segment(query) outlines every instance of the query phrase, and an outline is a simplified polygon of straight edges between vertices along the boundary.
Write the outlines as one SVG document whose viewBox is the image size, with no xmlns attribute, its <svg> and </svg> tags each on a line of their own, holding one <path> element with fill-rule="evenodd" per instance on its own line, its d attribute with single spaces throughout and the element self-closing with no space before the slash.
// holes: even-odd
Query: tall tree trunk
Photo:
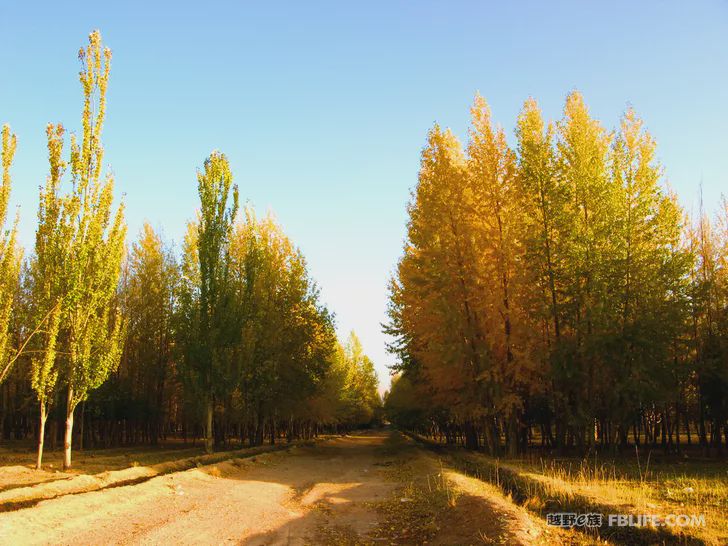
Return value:
<svg viewBox="0 0 728 546">
<path fill-rule="evenodd" d="M 81 405 L 81 417 L 79 429 L 79 442 L 78 447 L 79 451 L 82 451 L 84 447 L 84 431 L 85 425 L 84 427 L 85 421 L 85 400 Z"/>
<path fill-rule="evenodd" d="M 700 411 L 699 409 L 699 423 L 698 428 L 699 442 L 703 449 L 705 454 L 707 455 L 708 451 L 707 433 L 705 423 L 705 414 L 703 402 L 702 397 L 702 393 L 699 396 Z"/>
<path fill-rule="evenodd" d="M 507 433 L 506 437 L 507 445 L 507 453 L 509 457 L 516 457 L 519 451 L 518 436 L 518 416 L 515 410 L 513 409 L 507 419 Z"/>
<path fill-rule="evenodd" d="M 68 388 L 68 394 L 66 412 L 66 419 L 64 439 L 64 452 L 63 469 L 66 470 L 71 468 L 72 461 L 71 458 L 72 438 L 73 428 L 73 414 L 74 410 L 73 401 L 73 389 L 70 385 Z"/>
<path fill-rule="evenodd" d="M 47 417 L 47 408 L 45 402 L 40 402 L 40 417 L 39 421 L 38 444 L 36 467 L 37 471 L 42 469 L 42 462 L 44 443 L 45 428 Z"/>
<path fill-rule="evenodd" d="M 213 451 L 213 424 L 214 402 L 211 396 L 208 401 L 207 408 L 206 422 L 205 439 L 205 449 L 206 453 L 211 454 Z"/>
<path fill-rule="evenodd" d="M 687 445 L 690 446 L 692 445 L 691 431 L 690 426 L 690 418 L 689 416 L 687 407 L 686 407 L 684 415 L 685 419 L 685 425 L 686 433 Z"/>
<path fill-rule="evenodd" d="M 472 450 L 477 450 L 479 447 L 479 440 L 477 430 L 471 421 L 467 421 L 464 426 L 464 430 L 465 448 Z"/>
</svg>

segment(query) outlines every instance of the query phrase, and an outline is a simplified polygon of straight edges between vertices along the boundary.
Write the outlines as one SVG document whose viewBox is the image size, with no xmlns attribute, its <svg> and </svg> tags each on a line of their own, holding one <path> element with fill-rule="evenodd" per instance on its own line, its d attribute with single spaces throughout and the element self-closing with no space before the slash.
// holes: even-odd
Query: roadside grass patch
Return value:
<svg viewBox="0 0 728 546">
<path fill-rule="evenodd" d="M 705 515 L 705 526 L 671 527 L 608 527 L 605 523 L 596 536 L 619 543 L 636 544 L 670 543 L 723 545 L 728 543 L 728 484 L 723 477 L 705 469 L 699 464 L 687 469 L 653 465 L 648 471 L 645 466 L 638 470 L 629 463 L 615 462 L 593 465 L 586 461 L 541 461 L 534 463 L 519 461 L 504 462 L 481 454 L 459 452 L 449 454 L 454 464 L 477 478 L 494 484 L 524 507 L 544 518 L 549 513 L 565 512 L 610 514 L 646 514 L 664 516 L 670 514 Z M 574 528 L 587 534 L 595 533 L 586 529 Z"/>
<path fill-rule="evenodd" d="M 385 539 L 393 541 L 398 544 L 422 544 L 433 538 L 440 530 L 440 522 L 455 505 L 457 501 L 457 492 L 449 484 L 442 474 L 436 475 L 427 475 L 425 480 L 417 480 L 410 476 L 406 477 L 405 485 L 397 489 L 396 494 L 391 498 L 375 505 L 383 521 L 371 535 L 375 539 Z M 408 475 L 407 469 L 403 469 Z"/>
<path fill-rule="evenodd" d="M 457 503 L 458 492 L 451 485 L 441 468 L 439 472 L 433 472 L 431 462 L 419 453 L 416 444 L 396 431 L 389 436 L 380 449 L 381 457 L 378 465 L 389 480 L 402 484 L 389 499 L 372 505 L 379 512 L 381 524 L 369 535 L 374 543 L 425 544 L 439 532 L 441 522 Z"/>
</svg>

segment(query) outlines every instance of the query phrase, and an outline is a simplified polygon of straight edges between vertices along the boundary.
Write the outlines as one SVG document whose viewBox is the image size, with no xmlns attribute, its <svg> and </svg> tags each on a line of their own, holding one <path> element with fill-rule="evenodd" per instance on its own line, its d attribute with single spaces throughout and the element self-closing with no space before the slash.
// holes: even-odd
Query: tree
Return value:
<svg viewBox="0 0 728 546">
<path fill-rule="evenodd" d="M 503 415 L 507 421 L 507 445 L 513 456 L 518 450 L 524 400 L 534 384 L 535 372 L 530 353 L 533 343 L 529 335 L 532 329 L 525 307 L 530 280 L 518 265 L 524 261 L 523 246 L 519 240 L 524 220 L 517 193 L 515 155 L 507 144 L 504 130 L 492 128 L 489 108 L 484 99 L 478 95 L 471 110 L 472 120 L 468 150 L 468 170 L 473 198 L 473 225 L 477 260 L 475 267 L 478 285 L 488 288 L 477 292 L 480 299 L 476 301 L 484 331 L 480 334 L 486 341 L 489 365 L 477 378 L 489 392 L 486 400 L 492 414 Z"/>
<path fill-rule="evenodd" d="M 696 376 L 699 441 L 706 454 L 712 446 L 717 453 L 722 453 L 721 430 L 725 431 L 728 439 L 728 341 L 728 261 L 726 257 L 728 249 L 728 203 L 723 200 L 723 210 L 714 223 L 701 207 L 700 215 L 691 233 L 692 244 L 696 257 L 692 273 L 692 296 L 691 300 L 694 354 L 693 363 Z"/>
<path fill-rule="evenodd" d="M 84 96 L 82 120 L 83 130 L 80 144 L 72 135 L 70 166 L 72 184 L 68 194 L 61 194 L 60 184 L 67 165 L 62 159 L 64 130 L 60 125 L 49 125 L 47 130 L 50 166 L 50 176 L 40 195 L 39 222 L 36 238 L 36 255 L 32 270 L 32 282 L 40 314 L 57 308 L 59 315 L 51 320 L 52 325 L 58 324 L 56 333 L 52 327 L 41 345 L 44 356 L 34 361 L 33 383 L 42 408 L 48 401 L 49 390 L 59 377 L 66 388 L 66 422 L 64 442 L 64 468 L 70 468 L 74 410 L 79 403 L 87 398 L 88 393 L 102 384 L 119 363 L 124 336 L 123 320 L 117 310 L 116 295 L 124 249 L 126 229 L 121 205 L 113 215 L 113 176 L 102 177 L 103 148 L 101 142 L 111 57 L 110 49 L 102 47 L 100 32 L 90 33 L 88 47 L 79 51 L 82 67 L 79 76 Z M 43 446 L 39 443 L 39 466 Z"/>
<path fill-rule="evenodd" d="M 194 383 L 203 399 L 206 413 L 205 426 L 205 447 L 207 452 L 213 452 L 213 419 L 215 399 L 225 395 L 231 384 L 224 372 L 231 359 L 230 350 L 235 340 L 235 326 L 236 314 L 233 308 L 235 302 L 229 264 L 229 247 L 234 221 L 238 208 L 238 189 L 232 182 L 232 175 L 227 158 L 219 152 L 213 152 L 205 161 L 203 170 L 198 173 L 198 191 L 201 205 L 195 238 L 187 238 L 190 244 L 195 243 L 196 261 L 185 266 L 189 271 L 198 270 L 197 285 L 187 284 L 188 292 L 187 301 L 198 322 L 194 326 L 194 336 L 188 337 L 185 343 L 186 348 L 185 363 Z M 188 261 L 194 258 L 189 248 L 186 254 Z"/>
<path fill-rule="evenodd" d="M 0 183 L 0 385 L 7 376 L 18 355 L 11 350 L 11 320 L 19 284 L 20 266 L 22 258 L 21 252 L 16 242 L 17 228 L 17 218 L 11 229 L 6 230 L 5 224 L 11 189 L 11 176 L 10 171 L 13 161 L 17 143 L 16 136 L 12 134 L 8 125 L 3 125 L 1 133 L 2 145 L 0 158 L 2 165 L 2 179 Z"/>
<path fill-rule="evenodd" d="M 544 320 L 544 339 L 548 347 L 558 343 L 561 336 L 562 313 L 561 309 L 562 277 L 564 246 L 562 242 L 568 231 L 564 216 L 567 196 L 562 179 L 556 175 L 556 159 L 553 146 L 554 129 L 552 124 L 546 127 L 535 99 L 527 99 L 517 121 L 516 133 L 518 145 L 517 204 L 524 214 L 522 231 L 519 235 L 523 242 L 524 250 L 524 260 L 540 292 L 530 306 L 533 314 Z"/>
<path fill-rule="evenodd" d="M 127 336 L 123 361 L 127 364 L 123 371 L 135 400 L 128 401 L 129 411 L 136 410 L 137 421 L 145 424 L 151 443 L 156 444 L 161 434 L 164 421 L 164 404 L 174 373 L 172 323 L 178 278 L 177 264 L 171 250 L 165 246 L 161 238 L 149 224 L 145 222 L 138 240 L 132 246 L 129 261 L 129 275 L 124 292 L 124 311 L 128 321 Z"/>
<path fill-rule="evenodd" d="M 529 97 L 518 117 L 516 128 L 518 166 L 516 176 L 516 205 L 522 213 L 522 221 L 518 237 L 523 248 L 523 281 L 532 286 L 525 303 L 534 332 L 541 332 L 541 354 L 533 353 L 534 365 L 542 367 L 545 392 L 532 398 L 532 406 L 539 406 L 538 420 L 544 434 L 550 438 L 553 412 L 565 415 L 566 402 L 559 391 L 553 388 L 552 363 L 560 358 L 563 351 L 562 334 L 569 334 L 565 313 L 566 269 L 567 244 L 571 218 L 567 213 L 568 189 L 564 179 L 557 174 L 557 159 L 554 147 L 554 124 L 545 124 L 536 101 Z M 565 433 L 564 419 L 560 418 L 556 420 L 556 439 L 562 441 Z"/>
<path fill-rule="evenodd" d="M 364 353 L 362 345 L 356 333 L 352 330 L 343 349 L 344 359 L 349 370 L 349 379 L 347 387 L 350 391 L 350 399 L 353 403 L 353 423 L 360 425 L 370 425 L 378 416 L 378 412 L 382 403 L 378 391 L 378 380 L 372 360 Z"/>
<path fill-rule="evenodd" d="M 617 198 L 611 213 L 616 222 L 610 234 L 612 279 L 608 293 L 615 294 L 608 312 L 610 346 L 604 347 L 605 361 L 603 383 L 603 396 L 607 411 L 617 426 L 621 445 L 625 444 L 628 428 L 640 409 L 640 404 L 666 403 L 666 398 L 674 394 L 675 386 L 671 382 L 674 376 L 667 365 L 676 357 L 674 346 L 685 324 L 687 296 L 687 281 L 690 264 L 689 256 L 681 246 L 682 226 L 682 212 L 675 197 L 661 188 L 661 167 L 654 161 L 656 145 L 631 107 L 625 114 L 613 142 L 611 156 L 611 178 Z"/>
<path fill-rule="evenodd" d="M 607 259 L 614 219 L 610 209 L 614 202 L 614 189 L 609 180 L 607 159 L 610 137 L 598 121 L 591 117 L 581 94 L 573 91 L 566 99 L 563 120 L 558 123 L 557 168 L 568 195 L 567 208 L 569 231 L 565 232 L 566 258 L 569 265 L 566 269 L 565 306 L 568 324 L 574 334 L 569 341 L 571 347 L 555 361 L 557 378 L 566 396 L 572 400 L 569 421 L 576 439 L 580 445 L 593 443 L 594 402 L 596 398 L 598 381 L 597 375 L 599 354 L 593 341 L 605 318 L 602 303 L 606 301 L 608 274 Z"/>
<path fill-rule="evenodd" d="M 114 178 L 104 173 L 102 139 L 111 57 L 98 32 L 92 32 L 87 47 L 80 51 L 83 104 L 81 131 L 70 138 L 70 158 L 65 154 L 65 128 L 58 123 L 46 126 L 49 172 L 40 192 L 34 255 L 23 265 L 13 229 L 5 230 L 15 138 L 6 126 L 2 132 L 2 184 L 0 190 L 0 383 L 3 436 L 11 430 L 5 417 L 8 409 L 22 418 L 12 419 L 13 434 L 19 439 L 38 433 L 37 467 L 41 469 L 48 416 L 52 446 L 56 444 L 58 416 L 65 420 L 64 468 L 70 467 L 75 408 L 81 403 L 80 442 L 108 445 L 154 443 L 172 433 L 197 438 L 202 429 L 208 451 L 238 435 L 241 442 L 261 443 L 264 438 L 310 438 L 323 426 L 332 430 L 378 421 L 380 408 L 373 365 L 357 340 L 343 348 L 336 338 L 333 314 L 321 303 L 317 285 L 310 276 L 304 256 L 271 216 L 258 221 L 251 212 L 236 226 L 238 196 L 226 157 L 215 151 L 198 173 L 199 215 L 188 227 L 179 268 L 171 248 L 146 224 L 126 260 L 124 208 L 114 206 Z M 38 428 L 27 423 L 36 412 L 24 403 L 34 392 L 38 405 Z"/>
<path fill-rule="evenodd" d="M 448 441 L 461 436 L 467 447 L 478 448 L 481 432 L 490 451 L 496 453 L 503 435 L 510 455 L 527 444 L 531 426 L 540 425 L 543 445 L 593 450 L 597 441 L 612 447 L 625 446 L 630 424 L 639 443 L 640 429 L 653 443 L 660 434 L 668 452 L 690 389 L 697 387 L 701 442 L 707 445 L 705 416 L 711 419 L 712 442 L 718 444 L 728 410 L 724 402 L 723 348 L 716 317 L 724 317 L 719 243 L 703 219 L 691 240 L 693 250 L 686 245 L 683 213 L 655 161 L 655 143 L 633 111 L 628 109 L 617 132 L 609 133 L 590 114 L 581 94 L 574 92 L 567 97 L 562 121 L 546 125 L 533 98 L 526 101 L 516 124 L 517 155 L 509 149 L 503 130 L 493 128 L 486 101 L 476 96 L 468 148 L 464 155 L 455 137 L 434 127 L 422 155 L 420 175 L 410 204 L 407 243 L 390 287 L 389 318 L 384 331 L 395 337 L 389 348 L 401 360 L 394 369 L 402 374 L 386 401 L 392 416 L 444 434 Z M 692 334 L 687 330 L 689 302 L 693 312 Z M 428 405 L 419 404 L 418 396 L 427 398 Z M 692 271 L 693 253 L 699 257 Z"/>
<path fill-rule="evenodd" d="M 53 401 L 59 375 L 59 369 L 57 345 L 63 310 L 63 260 L 68 251 L 70 226 L 63 223 L 64 198 L 59 195 L 59 187 L 66 164 L 61 159 L 63 141 L 63 127 L 48 124 L 47 131 L 50 171 L 45 187 L 41 189 L 39 202 L 38 227 L 36 233 L 35 254 L 31 260 L 30 271 L 31 295 L 31 315 L 36 320 L 43 316 L 53 315 L 49 328 L 34 342 L 36 350 L 31 362 L 31 385 L 36 394 L 39 405 L 39 426 L 36 468 L 41 470 L 44 444 L 45 427 L 50 405 Z"/>
<path fill-rule="evenodd" d="M 332 317 L 319 300 L 318 289 L 309 276 L 304 257 L 271 216 L 258 220 L 251 209 L 246 209 L 244 219 L 236 225 L 231 246 L 231 270 L 234 275 L 241 321 L 239 343 L 236 349 L 238 381 L 241 399 L 249 429 L 251 443 L 261 443 L 266 420 L 273 442 L 277 423 L 286 423 L 289 432 L 295 420 L 311 420 L 313 404 L 320 413 L 327 402 L 319 396 L 334 383 L 323 385 L 331 368 L 335 337 Z M 334 415 L 318 413 L 325 419 L 333 419 Z"/>
</svg>

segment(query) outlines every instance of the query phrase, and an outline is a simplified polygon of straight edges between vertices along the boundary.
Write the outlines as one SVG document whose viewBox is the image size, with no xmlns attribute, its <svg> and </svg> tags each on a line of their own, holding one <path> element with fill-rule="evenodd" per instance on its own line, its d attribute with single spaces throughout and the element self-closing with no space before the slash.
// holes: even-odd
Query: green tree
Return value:
<svg viewBox="0 0 728 546">
<path fill-rule="evenodd" d="M 128 401 L 137 409 L 137 419 L 145 424 L 152 444 L 156 444 L 162 431 L 165 408 L 165 397 L 174 378 L 173 339 L 172 320 L 178 280 L 177 264 L 171 251 L 149 224 L 145 222 L 138 240 L 132 246 L 129 261 L 129 275 L 124 292 L 124 309 L 128 324 L 124 358 L 124 374 L 130 385 L 134 400 Z"/>
<path fill-rule="evenodd" d="M 595 403 L 599 381 L 597 375 L 600 353 L 593 341 L 607 318 L 603 304 L 607 299 L 607 285 L 609 277 L 608 257 L 610 252 L 610 237 L 613 230 L 615 193 L 609 177 L 608 158 L 610 136 L 597 120 L 591 117 L 581 94 L 573 91 L 567 98 L 564 110 L 564 118 L 558 124 L 557 156 L 558 174 L 567 193 L 568 232 L 564 232 L 567 266 L 564 271 L 565 281 L 564 307 L 571 332 L 570 347 L 554 361 L 559 388 L 572 403 L 567 421 L 579 445 L 592 444 L 594 439 L 593 428 Z"/>
<path fill-rule="evenodd" d="M 188 264 L 187 269 L 191 271 L 198 269 L 197 286 L 190 286 L 193 291 L 188 298 L 198 322 L 194 327 L 194 337 L 187 337 L 185 361 L 193 381 L 203 399 L 205 408 L 205 445 L 207 453 L 213 450 L 213 421 L 215 400 L 226 395 L 230 387 L 229 377 L 224 373 L 232 358 L 230 351 L 236 337 L 235 328 L 236 317 L 232 278 L 230 272 L 229 247 L 234 221 L 238 208 L 238 189 L 232 182 L 232 175 L 227 158 L 219 152 L 213 152 L 206 160 L 202 171 L 198 172 L 198 192 L 201 204 L 194 243 L 197 252 L 196 265 Z M 188 261 L 193 257 L 187 252 Z"/>
<path fill-rule="evenodd" d="M 608 314 L 610 344 L 603 348 L 605 371 L 602 384 L 605 409 L 617 426 L 620 443 L 625 445 L 629 426 L 639 412 L 640 406 L 652 403 L 665 404 L 666 398 L 675 395 L 675 386 L 671 382 L 676 375 L 669 370 L 676 355 L 673 349 L 686 321 L 687 285 L 690 257 L 681 244 L 683 213 L 673 196 L 661 186 L 661 168 L 655 161 L 656 144 L 632 109 L 627 109 L 613 143 L 611 157 L 611 177 L 617 197 L 612 215 L 616 221 L 610 234 L 611 252 L 610 256 L 612 277 L 608 294 L 612 295 L 603 306 Z"/>
<path fill-rule="evenodd" d="M 325 376 L 330 367 L 335 338 L 331 316 L 319 302 L 318 290 L 309 277 L 304 257 L 271 216 L 258 220 L 249 208 L 242 222 L 236 226 L 231 249 L 231 267 L 235 275 L 239 300 L 238 308 L 242 319 L 239 345 L 237 349 L 239 385 L 247 417 L 255 432 L 250 436 L 253 443 L 261 443 L 264 422 L 267 421 L 273 442 L 277 422 L 288 423 L 289 430 L 296 418 L 311 419 L 307 413 L 321 391 Z M 320 411 L 325 402 L 318 400 Z"/>
<path fill-rule="evenodd" d="M 354 406 L 353 425 L 370 425 L 377 417 L 382 403 L 378 390 L 378 381 L 373 362 L 364 352 L 361 342 L 355 332 L 351 331 L 344 347 L 344 358 L 350 371 L 347 386 L 351 393 L 350 397 Z"/>
</svg>

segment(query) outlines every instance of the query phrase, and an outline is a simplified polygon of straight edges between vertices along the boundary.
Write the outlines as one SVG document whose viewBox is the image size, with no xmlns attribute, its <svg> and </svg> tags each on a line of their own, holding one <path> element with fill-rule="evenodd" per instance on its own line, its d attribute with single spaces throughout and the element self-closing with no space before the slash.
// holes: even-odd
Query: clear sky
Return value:
<svg viewBox="0 0 728 546">
<path fill-rule="evenodd" d="M 593 113 L 612 129 L 628 104 L 634 106 L 658 141 L 658 153 L 669 180 L 688 209 L 696 204 L 701 180 L 706 208 L 715 210 L 728 178 L 728 5 L 725 1 L 667 2 L 421 2 L 175 2 L 129 0 L 122 2 L 28 2 L 0 0 L 0 122 L 9 122 L 19 138 L 12 201 L 20 206 L 22 243 L 31 248 L 35 226 L 38 188 L 47 173 L 44 127 L 48 121 L 60 121 L 71 130 L 79 127 L 81 100 L 76 53 L 96 27 L 114 52 L 105 138 L 106 158 L 126 199 L 130 237 L 136 237 L 145 219 L 178 242 L 197 205 L 195 170 L 213 148 L 227 153 L 242 195 L 261 212 L 271 209 L 306 256 L 326 302 L 335 313 L 341 335 L 355 328 L 376 365 L 384 387 L 389 381 L 381 322 L 385 320 L 386 284 L 402 248 L 409 192 L 416 181 L 420 153 L 428 128 L 436 121 L 465 137 L 472 98 L 477 90 L 490 102 L 495 117 L 512 136 L 516 115 L 527 96 L 537 97 L 547 118 L 559 118 L 566 93 L 575 88 L 582 91 Z"/>
</svg>

